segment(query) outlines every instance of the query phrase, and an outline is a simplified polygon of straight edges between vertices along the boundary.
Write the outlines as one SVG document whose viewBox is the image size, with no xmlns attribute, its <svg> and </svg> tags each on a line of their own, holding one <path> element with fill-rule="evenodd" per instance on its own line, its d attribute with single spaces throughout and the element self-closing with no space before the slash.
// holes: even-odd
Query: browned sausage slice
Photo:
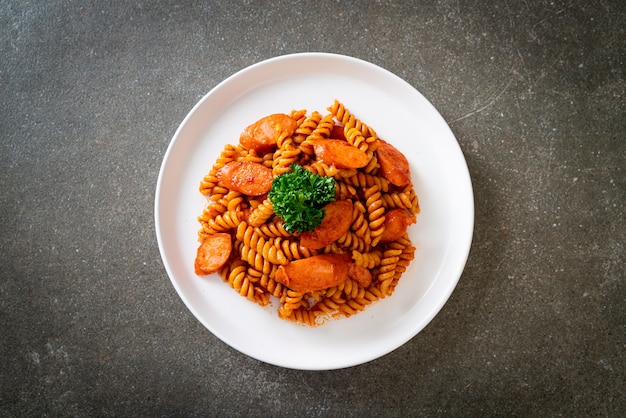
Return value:
<svg viewBox="0 0 626 418">
<path fill-rule="evenodd" d="M 261 164 L 249 161 L 234 161 L 227 164 L 217 172 L 217 176 L 218 180 L 231 189 L 250 196 L 259 196 L 268 193 L 271 188 L 273 177 L 272 170 Z"/>
<path fill-rule="evenodd" d="M 416 222 L 416 219 L 414 215 L 410 215 L 404 208 L 396 208 L 390 210 L 385 213 L 384 231 L 380 239 L 380 243 L 394 241 L 402 237 L 406 232 L 408 227 Z"/>
<path fill-rule="evenodd" d="M 325 289 L 339 284 L 346 280 L 348 276 L 349 266 L 344 256 L 335 254 L 323 254 L 293 261 L 285 265 L 279 267 L 275 276 L 275 280 L 295 291 L 306 292 Z"/>
<path fill-rule="evenodd" d="M 224 233 L 218 233 L 216 234 L 207 236 L 202 242 L 197 250 L 197 254 L 194 265 L 195 273 L 198 275 L 206 275 L 214 273 L 220 269 L 227 261 L 230 255 L 232 248 L 232 242 L 230 234 Z"/>
<path fill-rule="evenodd" d="M 352 203 L 348 200 L 342 200 L 329 203 L 323 207 L 325 214 L 321 224 L 312 231 L 302 233 L 300 237 L 300 244 L 304 247 L 311 249 L 320 249 L 342 237 L 350 228 L 352 221 Z"/>
<path fill-rule="evenodd" d="M 314 151 L 317 159 L 329 165 L 334 165 L 338 168 L 346 169 L 357 168 L 361 168 L 367 165 L 369 159 L 366 153 L 357 148 L 345 141 L 334 139 L 318 139 L 313 142 Z"/>
<path fill-rule="evenodd" d="M 290 137 L 297 127 L 297 122 L 289 116 L 285 114 L 280 113 L 270 115 L 262 118 L 244 129 L 240 136 L 240 144 L 247 149 L 254 149 L 260 156 L 273 151 L 276 146 L 277 136 L 282 132 L 287 132 Z"/>
<path fill-rule="evenodd" d="M 411 181 L 409 165 L 408 161 L 402 153 L 390 144 L 380 139 L 380 144 L 376 151 L 377 158 L 380 164 L 380 170 L 383 177 L 396 186 L 405 186 Z"/>
</svg>

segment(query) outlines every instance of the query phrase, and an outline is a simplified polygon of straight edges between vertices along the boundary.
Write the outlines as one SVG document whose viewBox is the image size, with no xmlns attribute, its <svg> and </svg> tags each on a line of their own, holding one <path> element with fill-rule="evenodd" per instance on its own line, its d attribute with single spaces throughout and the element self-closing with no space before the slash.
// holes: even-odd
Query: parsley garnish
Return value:
<svg viewBox="0 0 626 418">
<path fill-rule="evenodd" d="M 271 189 L 268 195 L 275 212 L 284 222 L 284 229 L 291 233 L 311 231 L 321 224 L 324 214 L 322 206 L 335 200 L 335 179 L 331 177 L 322 177 L 308 171 L 296 164 L 292 164 L 293 171 L 279 175 L 273 180 Z"/>
</svg>

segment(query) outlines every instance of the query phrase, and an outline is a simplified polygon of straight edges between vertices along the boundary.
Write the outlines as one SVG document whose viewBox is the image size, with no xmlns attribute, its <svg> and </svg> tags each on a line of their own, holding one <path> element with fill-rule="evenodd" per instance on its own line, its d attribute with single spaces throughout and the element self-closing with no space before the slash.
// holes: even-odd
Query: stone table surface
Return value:
<svg viewBox="0 0 626 418">
<path fill-rule="evenodd" d="M 384 1 L 160 1 L 110 2 L 5 0 L 0 3 L 0 280 L 0 416 L 624 416 L 626 408 L 626 288 L 625 227 L 626 179 L 626 4 L 622 1 Z M 187 309 L 170 282 L 161 260 L 154 227 L 154 196 L 160 164 L 176 128 L 196 102 L 226 77 L 252 64 L 274 56 L 307 51 L 333 52 L 361 58 L 390 70 L 419 90 L 439 111 L 454 132 L 469 166 L 475 195 L 475 224 L 472 248 L 462 277 L 448 302 L 430 324 L 407 343 L 383 357 L 358 366 L 328 371 L 300 371 L 269 365 L 241 354 L 210 333 Z"/>
</svg>

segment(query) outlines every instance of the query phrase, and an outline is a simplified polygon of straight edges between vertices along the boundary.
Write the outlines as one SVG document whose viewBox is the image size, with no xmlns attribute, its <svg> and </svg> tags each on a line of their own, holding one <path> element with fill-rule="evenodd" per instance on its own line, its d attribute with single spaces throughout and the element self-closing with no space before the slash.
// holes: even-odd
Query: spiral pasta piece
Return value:
<svg viewBox="0 0 626 418">
<path fill-rule="evenodd" d="M 321 119 L 314 130 L 307 136 L 306 141 L 312 141 L 318 139 L 328 139 L 331 135 L 334 125 L 334 115 L 328 114 Z"/>
<path fill-rule="evenodd" d="M 218 170 L 228 163 L 237 159 L 239 155 L 239 149 L 231 144 L 227 144 L 207 175 L 201 180 L 199 187 L 200 192 L 205 195 L 211 194 L 213 189 L 217 184 L 218 180 L 216 176 Z"/>
<path fill-rule="evenodd" d="M 348 142 L 355 147 L 364 152 L 367 152 L 369 145 L 366 141 L 364 137 L 359 129 L 355 127 L 349 128 L 345 130 L 344 134 Z"/>
<path fill-rule="evenodd" d="M 320 176 L 324 176 L 333 177 L 339 173 L 339 169 L 334 166 L 330 166 L 320 161 L 315 161 L 310 164 L 304 166 L 303 168 L 311 172 Z"/>
<path fill-rule="evenodd" d="M 281 318 L 288 318 L 292 315 L 293 311 L 301 307 L 302 305 L 302 300 L 305 295 L 305 292 L 299 292 L 288 289 L 280 307 L 278 313 Z"/>
<path fill-rule="evenodd" d="M 232 192 L 229 188 L 219 181 L 211 190 L 211 200 L 218 202 L 223 199 L 231 192 Z"/>
<path fill-rule="evenodd" d="M 391 294 L 393 290 L 393 285 L 395 274 L 395 269 L 396 269 L 400 254 L 402 254 L 402 249 L 396 249 L 390 248 L 385 251 L 381 260 L 377 277 L 380 291 L 387 296 Z"/>
<path fill-rule="evenodd" d="M 351 250 L 364 251 L 369 250 L 370 244 L 365 241 L 354 232 L 348 230 L 344 235 L 337 240 L 337 243 L 341 245 L 346 249 Z"/>
<path fill-rule="evenodd" d="M 390 185 L 389 181 L 382 177 L 366 174 L 361 172 L 357 172 L 354 176 L 341 179 L 347 184 L 349 184 L 355 187 L 363 188 L 367 188 L 371 187 L 375 185 L 379 187 L 380 191 L 383 193 L 387 193 L 390 189 Z"/>
<path fill-rule="evenodd" d="M 265 223 L 259 226 L 255 229 L 258 234 L 266 238 L 278 238 L 276 237 L 288 238 L 292 237 L 292 234 L 285 230 L 283 221 L 276 217 L 269 220 Z"/>
<path fill-rule="evenodd" d="M 254 268 L 265 273 L 269 273 L 271 267 L 271 263 L 263 258 L 262 253 L 258 252 L 255 247 L 253 247 L 249 244 L 242 242 L 238 242 L 235 247 L 240 255 L 241 260 L 245 261 L 251 265 Z"/>
<path fill-rule="evenodd" d="M 368 156 L 368 163 L 362 170 L 364 174 L 376 175 L 380 166 L 378 159 L 374 153 L 372 149 L 368 149 L 366 153 Z"/>
<path fill-rule="evenodd" d="M 314 315 L 318 316 L 326 314 L 332 314 L 338 311 L 341 305 L 345 303 L 345 299 L 340 298 L 331 296 L 325 298 L 319 302 L 313 307 Z M 334 294 L 339 295 L 342 293 L 338 291 Z"/>
<path fill-rule="evenodd" d="M 336 193 L 335 197 L 337 201 L 338 200 L 353 199 L 357 197 L 357 192 L 355 187 L 351 185 L 344 182 L 342 178 L 340 179 L 336 179 Z"/>
<path fill-rule="evenodd" d="M 213 219 L 209 219 L 207 223 L 207 229 L 208 229 L 215 233 L 220 232 L 225 232 L 235 228 L 239 225 L 243 218 L 243 213 L 239 211 L 228 211 L 223 214 L 217 216 Z"/>
<path fill-rule="evenodd" d="M 353 115 L 350 112 L 343 104 L 336 100 L 328 109 L 344 127 L 344 133 L 348 138 L 348 132 L 352 129 L 356 129 L 364 139 L 364 141 L 368 149 L 370 144 L 375 144 L 378 138 L 377 134 L 371 127 L 364 123 Z"/>
<path fill-rule="evenodd" d="M 263 202 L 254 209 L 252 211 L 249 216 L 248 220 L 248 224 L 254 227 L 258 227 L 266 223 L 267 220 L 274 215 L 273 205 L 267 197 Z"/>
<path fill-rule="evenodd" d="M 253 149 L 249 149 L 251 150 L 244 150 L 240 151 L 240 157 L 236 160 L 239 161 L 244 161 L 253 162 L 261 164 L 264 164 L 265 160 L 265 156 L 263 155 L 258 155 L 258 153 Z"/>
<path fill-rule="evenodd" d="M 325 139 L 329 138 L 332 132 L 334 125 L 334 117 L 332 114 L 328 114 L 320 119 L 315 127 L 306 137 L 300 144 L 300 148 L 303 153 L 309 156 L 314 155 L 314 151 L 313 144 L 316 140 Z"/>
<path fill-rule="evenodd" d="M 241 210 L 245 202 L 242 193 L 235 191 L 230 190 L 214 203 L 221 205 L 227 209 L 224 211 L 230 211 L 232 212 Z"/>
<path fill-rule="evenodd" d="M 306 119 L 306 115 L 307 111 L 305 109 L 302 109 L 298 110 L 294 110 L 290 113 L 289 117 L 296 121 L 296 129 L 298 129 Z"/>
<path fill-rule="evenodd" d="M 318 112 L 314 111 L 311 115 L 305 118 L 295 131 L 293 138 L 295 143 L 300 144 L 316 129 L 322 118 L 322 115 Z M 312 148 L 311 151 L 312 154 Z"/>
<path fill-rule="evenodd" d="M 266 238 L 259 234 L 254 227 L 249 226 L 246 221 L 241 221 L 238 226 L 236 232 L 236 238 L 243 243 L 244 249 L 241 250 L 246 252 L 246 259 L 249 263 L 254 265 L 256 269 L 265 271 L 265 269 L 258 269 L 259 265 L 257 259 L 260 256 L 263 261 L 275 264 L 283 265 L 289 262 L 279 245 L 276 244 L 276 240 L 280 240 L 280 238 Z"/>
<path fill-rule="evenodd" d="M 225 281 L 241 295 L 251 300 L 255 301 L 255 294 L 254 287 L 250 282 L 247 276 L 246 269 L 246 263 L 241 260 L 236 260 L 224 269 L 222 269 L 219 273 Z"/>
<path fill-rule="evenodd" d="M 283 293 L 286 288 L 282 284 L 278 282 L 273 278 L 271 274 L 263 274 L 258 284 L 269 294 L 275 297 L 280 297 Z"/>
<path fill-rule="evenodd" d="M 243 218 L 243 212 L 235 211 L 228 211 L 213 217 L 201 217 L 199 221 L 202 227 L 199 233 L 199 239 L 202 240 L 208 235 L 209 235 L 221 232 L 226 232 L 234 228 L 236 228 Z"/>
<path fill-rule="evenodd" d="M 370 232 L 372 246 L 376 246 L 384 231 L 385 214 L 385 209 L 383 205 L 382 195 L 377 185 L 375 185 L 365 190 L 366 206 L 368 217 Z"/>
<path fill-rule="evenodd" d="M 419 214 L 420 212 L 419 200 L 417 195 L 412 185 L 408 185 L 405 189 L 404 193 L 408 193 L 408 197 L 411 202 L 412 206 L 410 209 L 410 212 L 415 215 Z"/>
<path fill-rule="evenodd" d="M 291 165 L 297 163 L 301 152 L 300 148 L 296 148 L 291 137 L 283 142 L 281 146 L 275 151 L 272 165 L 273 175 L 276 176 L 292 171 Z"/>
<path fill-rule="evenodd" d="M 365 289 L 362 287 L 355 281 L 351 279 L 347 279 L 347 280 L 343 282 L 341 286 L 343 294 L 344 294 L 347 300 L 352 299 L 359 298 L 363 297 L 365 293 Z"/>
<path fill-rule="evenodd" d="M 380 265 L 382 258 L 382 254 L 380 250 L 376 250 L 369 252 L 360 252 L 356 250 L 352 250 L 352 258 L 356 265 L 368 269 L 372 269 Z"/>
<path fill-rule="evenodd" d="M 399 258 L 396 267 L 394 277 L 394 281 L 398 281 L 407 268 L 410 263 L 414 258 L 414 253 L 416 249 L 412 244 L 406 233 L 402 238 L 395 242 L 392 246 L 394 245 L 402 249 L 402 253 L 398 256 Z"/>
<path fill-rule="evenodd" d="M 316 254 L 316 251 L 301 246 L 298 242 L 293 240 L 283 239 L 280 237 L 276 237 L 274 240 L 275 245 L 282 251 L 286 258 L 293 261 L 294 260 L 310 257 Z"/>
<path fill-rule="evenodd" d="M 264 155 L 261 164 L 268 168 L 272 169 L 274 166 L 274 155 L 271 153 L 269 153 Z"/>
<path fill-rule="evenodd" d="M 359 201 L 358 201 L 353 204 L 353 212 L 351 229 L 360 240 L 365 244 L 365 248 L 369 250 L 372 243 L 370 225 L 368 221 L 365 216 L 366 213 L 366 209 L 363 204 Z"/>
<path fill-rule="evenodd" d="M 286 317 L 282 318 L 295 322 L 311 326 L 315 326 L 318 325 L 317 318 L 314 312 L 302 307 L 292 311 L 290 317 Z"/>
<path fill-rule="evenodd" d="M 409 193 L 401 192 L 395 192 L 382 195 L 383 201 L 386 208 L 404 208 L 413 211 L 414 203 Z"/>
<path fill-rule="evenodd" d="M 339 179 L 353 177 L 356 173 L 356 169 L 340 169 L 333 165 L 329 165 L 321 161 L 315 161 L 310 164 L 302 167 L 309 171 L 320 176 L 334 177 Z"/>
</svg>

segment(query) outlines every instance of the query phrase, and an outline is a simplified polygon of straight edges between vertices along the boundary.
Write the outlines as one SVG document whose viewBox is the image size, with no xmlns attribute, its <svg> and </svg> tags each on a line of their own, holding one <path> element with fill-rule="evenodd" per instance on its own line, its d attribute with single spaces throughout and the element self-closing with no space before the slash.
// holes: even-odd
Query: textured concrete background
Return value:
<svg viewBox="0 0 626 418">
<path fill-rule="evenodd" d="M 626 368 L 625 216 L 626 188 L 626 4 L 622 1 L 437 1 L 411 2 L 165 1 L 101 2 L 0 0 L 0 279 L 0 416 L 235 416 L 275 414 L 297 416 L 624 416 Z M 160 163 L 174 131 L 192 106 L 222 79 L 251 64 L 277 55 L 307 51 L 335 52 L 362 58 L 391 70 L 421 91 L 449 122 L 466 156 L 475 190 L 476 218 L 474 242 L 465 272 L 449 302 L 427 328 L 402 347 L 373 362 L 343 370 L 320 372 L 287 371 L 246 357 L 215 338 L 187 310 L 170 283 L 159 257 L 153 222 L 153 199 Z"/>
</svg>

